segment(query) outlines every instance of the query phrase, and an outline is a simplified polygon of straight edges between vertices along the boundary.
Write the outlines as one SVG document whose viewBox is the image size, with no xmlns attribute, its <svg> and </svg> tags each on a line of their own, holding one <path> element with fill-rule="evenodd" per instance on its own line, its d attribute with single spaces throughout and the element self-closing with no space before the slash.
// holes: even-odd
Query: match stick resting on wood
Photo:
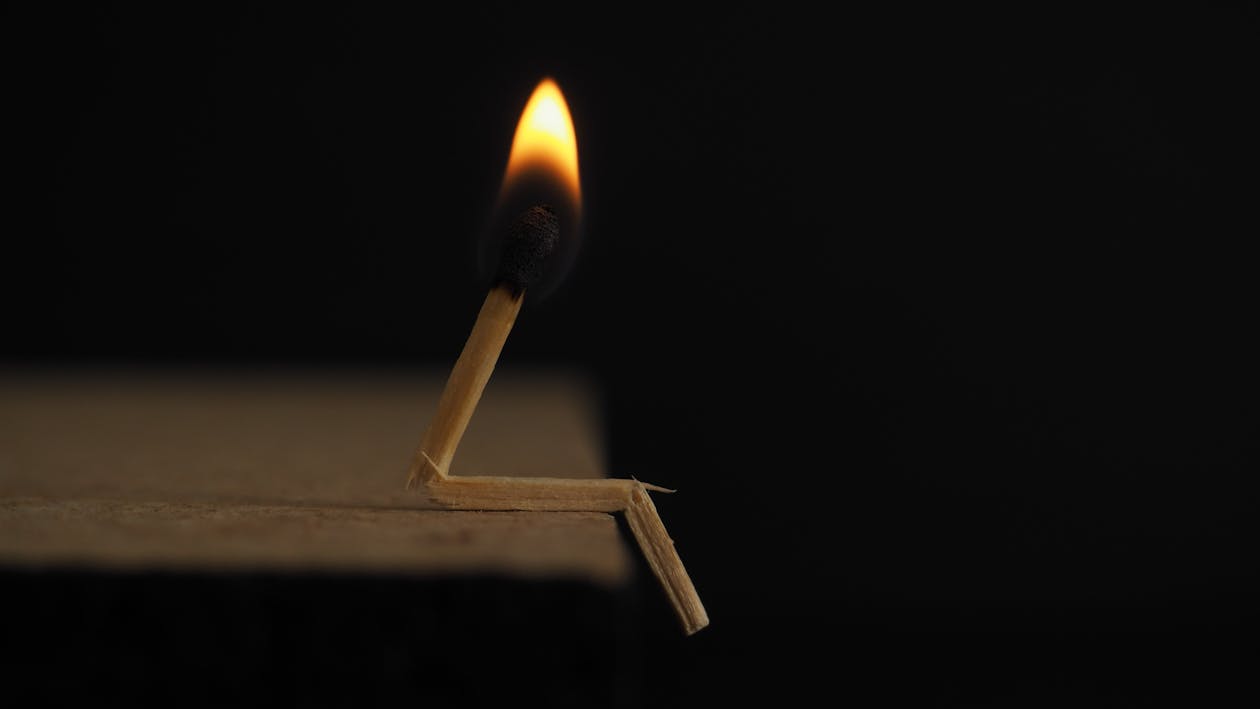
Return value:
<svg viewBox="0 0 1260 709">
<path fill-rule="evenodd" d="M 655 575 L 661 581 L 687 635 L 708 626 L 708 616 L 647 491 L 673 491 L 634 480 L 604 479 L 524 478 L 485 476 L 450 476 L 448 468 L 519 312 L 526 288 L 540 276 L 547 258 L 555 247 L 559 231 L 554 211 L 539 205 L 522 214 L 506 237 L 496 285 L 490 291 L 439 401 L 438 409 L 415 454 L 406 486 L 412 490 L 422 485 L 434 504 L 452 509 L 475 510 L 576 511 L 625 512 L 629 526 Z"/>
<path fill-rule="evenodd" d="M 560 233 L 556 214 L 547 206 L 533 206 L 520 215 L 505 238 L 497 280 L 485 300 L 469 337 L 451 373 L 439 402 L 436 414 L 425 435 L 413 461 L 407 487 L 413 488 L 429 474 L 423 467 L 422 453 L 433 463 L 437 471 L 445 474 L 497 361 L 521 307 L 526 288 L 542 275 L 547 257 L 555 248 Z"/>
<path fill-rule="evenodd" d="M 424 487 L 430 499 L 437 505 L 451 509 L 470 510 L 579 511 L 624 512 L 629 526 L 649 565 L 663 587 L 686 633 L 691 635 L 709 624 L 707 614 L 647 491 L 670 493 L 669 489 L 635 480 L 617 479 L 576 479 L 533 477 L 469 476 L 452 476 L 439 471 L 428 456 L 421 451 Z"/>
</svg>

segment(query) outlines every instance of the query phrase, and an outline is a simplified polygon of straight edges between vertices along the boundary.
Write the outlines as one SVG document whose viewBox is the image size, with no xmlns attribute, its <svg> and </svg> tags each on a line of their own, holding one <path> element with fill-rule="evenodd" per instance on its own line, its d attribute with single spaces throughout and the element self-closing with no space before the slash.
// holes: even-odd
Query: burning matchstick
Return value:
<svg viewBox="0 0 1260 709">
<path fill-rule="evenodd" d="M 520 478 L 493 476 L 450 476 L 449 466 L 517 317 L 527 290 L 540 282 L 554 258 L 565 226 L 559 210 L 551 204 L 535 202 L 525 207 L 506 228 L 500 245 L 497 274 L 463 349 L 450 374 L 433 418 L 413 459 L 407 483 L 409 490 L 422 487 L 435 504 L 451 509 L 482 510 L 571 511 L 624 512 L 630 528 L 676 612 L 687 635 L 708 626 L 708 616 L 648 493 L 672 491 L 665 488 L 627 479 Z M 548 79 L 538 86 L 525 109 L 515 137 L 508 168 L 508 179 L 525 174 L 549 184 L 543 192 L 567 195 L 575 203 L 580 200 L 575 136 L 567 106 L 556 84 Z"/>
<path fill-rule="evenodd" d="M 424 437 L 411 470 L 408 487 L 413 489 L 418 482 L 429 482 L 436 477 L 445 477 L 457 446 L 463 435 L 520 310 L 526 289 L 537 280 L 559 237 L 556 215 L 550 207 L 539 205 L 530 208 L 519 216 L 503 245 L 504 252 L 497 281 L 487 296 L 464 348 L 453 369 L 439 402 L 437 413 Z"/>
</svg>

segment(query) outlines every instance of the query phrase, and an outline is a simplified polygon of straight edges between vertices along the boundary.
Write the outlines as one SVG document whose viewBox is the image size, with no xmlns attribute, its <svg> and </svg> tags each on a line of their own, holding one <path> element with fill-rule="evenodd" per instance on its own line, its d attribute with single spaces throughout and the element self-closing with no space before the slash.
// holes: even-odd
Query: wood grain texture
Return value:
<svg viewBox="0 0 1260 709">
<path fill-rule="evenodd" d="M 28 499 L 0 499 L 0 565 L 24 568 L 81 568 L 180 571 L 272 571 L 356 573 L 411 573 L 423 575 L 501 575 L 524 578 L 573 578 L 611 587 L 625 583 L 630 570 L 615 521 L 605 513 L 563 512 L 544 515 L 522 512 L 472 512 L 231 504 Z"/>
<path fill-rule="evenodd" d="M 567 576 L 617 583 L 625 581 L 630 557 L 613 518 L 602 513 L 461 512 L 441 509 L 423 496 L 401 489 L 415 442 L 439 397 L 444 373 L 400 373 L 0 372 L 0 564 L 169 567 L 218 569 L 271 567 L 435 574 L 458 573 Z M 601 436 L 593 394 L 579 375 L 559 371 L 499 372 L 470 426 L 455 470 L 599 479 L 604 472 Z"/>
<path fill-rule="evenodd" d="M 191 372 L 38 372 L 0 371 L 0 498 L 27 497 L 350 507 L 433 507 L 423 496 L 406 493 L 402 484 L 417 441 L 435 410 L 447 372 Z M 554 370 L 516 370 L 500 368 L 465 435 L 452 474 L 581 478 L 606 478 L 605 448 L 596 395 L 580 373 Z"/>
<path fill-rule="evenodd" d="M 289 569 L 428 574 L 500 574 L 581 578 L 603 584 L 622 584 L 630 574 L 627 548 L 608 513 L 625 512 L 635 537 L 689 633 L 701 628 L 708 620 L 646 490 L 669 491 L 633 480 L 606 478 L 598 414 L 589 386 L 573 373 L 500 371 L 478 407 L 450 475 L 435 476 L 420 494 L 403 489 L 403 478 L 419 429 L 438 405 L 442 374 L 232 373 L 0 373 L 0 566 L 80 566 L 92 568 Z"/>
</svg>

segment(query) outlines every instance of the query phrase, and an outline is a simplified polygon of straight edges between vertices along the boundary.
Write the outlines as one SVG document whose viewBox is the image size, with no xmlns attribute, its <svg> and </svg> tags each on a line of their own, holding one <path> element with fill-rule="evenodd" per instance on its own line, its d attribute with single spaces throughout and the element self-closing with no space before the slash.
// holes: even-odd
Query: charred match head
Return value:
<svg viewBox="0 0 1260 709">
<path fill-rule="evenodd" d="M 538 282 L 546 272 L 549 259 L 556 248 L 560 237 L 559 220 L 554 210 L 548 205 L 535 205 L 525 210 L 512 222 L 503 238 L 496 281 L 508 284 L 515 292 L 521 292 Z"/>
</svg>

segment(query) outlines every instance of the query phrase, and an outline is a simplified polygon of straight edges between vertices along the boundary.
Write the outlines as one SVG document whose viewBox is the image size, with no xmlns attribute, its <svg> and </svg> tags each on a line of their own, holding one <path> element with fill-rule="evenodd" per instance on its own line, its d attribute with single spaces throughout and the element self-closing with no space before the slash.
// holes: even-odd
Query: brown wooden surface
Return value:
<svg viewBox="0 0 1260 709">
<path fill-rule="evenodd" d="M 403 489 L 410 458 L 440 395 L 445 374 L 273 374 L 0 372 L 0 563 L 255 568 L 356 569 L 426 573 L 496 573 L 571 576 L 618 584 L 628 573 L 628 552 L 611 515 L 588 512 L 525 513 L 434 510 L 425 497 Z M 604 475 L 599 423 L 592 395 L 581 378 L 567 373 L 501 371 L 487 389 L 452 465 L 453 474 L 593 478 Z"/>
</svg>

